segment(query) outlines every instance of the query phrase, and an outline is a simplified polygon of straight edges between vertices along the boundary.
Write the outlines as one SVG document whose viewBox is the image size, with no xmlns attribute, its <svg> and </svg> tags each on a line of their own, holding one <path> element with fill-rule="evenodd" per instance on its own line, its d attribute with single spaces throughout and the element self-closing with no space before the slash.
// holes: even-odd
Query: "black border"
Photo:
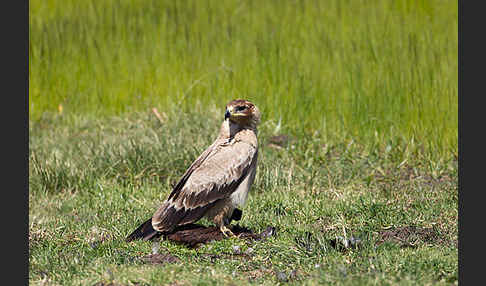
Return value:
<svg viewBox="0 0 486 286">
<path fill-rule="evenodd" d="M 459 177 L 458 182 L 459 195 L 458 208 L 458 226 L 459 230 L 458 245 L 459 285 L 475 285 L 483 271 L 482 254 L 482 232 L 484 213 L 480 212 L 483 208 L 484 200 L 479 197 L 485 188 L 480 179 L 485 176 L 484 157 L 478 151 L 484 149 L 483 139 L 484 129 L 484 105 L 480 102 L 485 90 L 482 85 L 486 80 L 484 72 L 484 54 L 486 46 L 483 42 L 484 37 L 483 10 L 476 1 L 458 1 L 458 59 L 459 63 L 458 68 L 458 124 Z M 467 44 L 466 38 L 470 38 Z M 477 7 L 472 6 L 477 3 Z"/>
<path fill-rule="evenodd" d="M 29 230 L 29 217 L 28 213 L 29 199 L 29 174 L 28 170 L 29 146 L 28 134 L 29 126 L 28 114 L 29 48 L 29 0 L 4 2 L 2 6 L 0 25 L 4 36 L 1 44 L 2 56 L 2 104 L 1 121 L 3 126 L 1 139 L 2 147 L 2 203 L 1 214 L 3 218 L 1 228 L 3 249 L 6 251 L 2 254 L 6 259 L 8 272 L 6 284 L 15 284 L 23 285 L 28 284 L 29 254 L 28 240 Z"/>
<path fill-rule="evenodd" d="M 463 147 L 464 129 L 460 127 L 463 122 L 463 97 L 464 93 L 463 82 L 463 66 L 464 62 L 463 51 L 463 27 L 464 11 L 463 2 L 458 1 L 458 126 L 458 174 L 459 172 L 458 181 L 458 254 L 458 283 L 464 284 L 464 253 L 463 228 L 463 203 L 464 196 L 461 190 L 464 186 L 463 177 L 464 164 L 463 159 Z"/>
</svg>

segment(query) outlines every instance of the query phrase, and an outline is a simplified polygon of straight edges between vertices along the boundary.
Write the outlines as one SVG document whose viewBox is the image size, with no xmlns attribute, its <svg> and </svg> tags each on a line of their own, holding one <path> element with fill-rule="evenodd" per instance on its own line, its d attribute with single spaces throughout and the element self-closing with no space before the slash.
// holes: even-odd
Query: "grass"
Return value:
<svg viewBox="0 0 486 286">
<path fill-rule="evenodd" d="M 191 162 L 216 136 L 222 110 L 215 110 L 207 114 L 173 112 L 164 114 L 166 119 L 162 122 L 150 112 L 134 113 L 130 116 L 104 118 L 100 119 L 93 116 L 57 116 L 29 123 L 29 281 L 33 284 L 49 281 L 60 285 L 93 285 L 100 282 L 118 285 L 160 285 L 253 284 L 278 284 L 277 272 L 284 272 L 288 278 L 294 269 L 297 274 L 288 282 L 294 284 L 332 284 L 349 285 L 402 284 L 439 284 L 448 285 L 457 281 L 458 262 L 457 251 L 457 160 L 434 162 L 412 153 L 404 161 L 397 148 L 370 151 L 357 143 L 323 142 L 318 138 L 291 138 L 287 146 L 278 149 L 269 143 L 276 126 L 262 125 L 259 137 L 261 149 L 257 176 L 240 224 L 259 232 L 270 226 L 277 227 L 277 236 L 251 244 L 235 239 L 215 242 L 194 250 L 165 241 L 160 243 L 161 253 L 170 253 L 181 260 L 177 263 L 160 266 L 142 263 L 138 258 L 152 252 L 152 242 L 125 243 L 123 239 L 167 197 L 173 185 Z M 382 244 L 383 232 L 411 226 L 431 233 L 427 236 L 416 234 L 406 238 L 407 245 L 386 240 Z M 362 242 L 358 249 L 339 250 L 333 247 L 332 240 L 339 236 L 360 238 Z M 235 244 L 245 251 L 250 247 L 255 250 L 249 258 L 229 256 L 210 260 L 207 255 L 232 254 Z M 206 122 L 197 120 L 203 116 L 208 117 Z"/>
<path fill-rule="evenodd" d="M 448 285 L 457 283 L 458 273 L 457 239 L 458 175 L 457 158 L 458 114 L 457 1 L 374 0 L 370 1 L 186 1 L 126 0 L 86 1 L 32 0 L 29 6 L 29 284 L 82 285 L 132 285 L 283 284 L 279 276 L 286 275 L 289 284 L 388 285 Z M 256 180 L 240 224 L 260 233 L 269 225 L 277 227 L 277 236 L 252 244 L 233 239 L 211 243 L 195 250 L 163 241 L 159 252 L 173 254 L 180 262 L 157 265 L 146 264 L 138 258 L 153 251 L 151 242 L 124 243 L 124 238 L 164 200 L 187 167 L 215 138 L 227 100 L 243 97 L 255 102 L 263 113 L 259 136 L 261 150 Z M 358 249 L 340 249 L 332 243 L 341 236 L 361 238 Z M 289 135 L 290 141 L 281 147 L 270 144 L 273 135 Z M 248 257 L 233 255 L 233 246 L 254 250 Z M 160 119 L 150 111 L 154 106 L 160 111 Z"/>
<path fill-rule="evenodd" d="M 440 157 L 457 153 L 458 97 L 458 14 L 457 1 L 376 0 L 364 2 L 354 1 L 238 1 L 124 1 L 118 0 L 96 1 L 34 1 L 30 2 L 29 33 L 29 117 L 36 121 L 46 112 L 56 112 L 61 104 L 65 113 L 115 115 L 145 110 L 154 106 L 163 111 L 175 108 L 187 111 L 217 106 L 234 98 L 247 98 L 258 103 L 267 121 L 280 122 L 286 133 L 305 135 L 317 133 L 323 140 L 338 137 L 363 141 L 368 145 L 389 140 L 402 140 L 426 149 L 429 154 Z"/>
</svg>

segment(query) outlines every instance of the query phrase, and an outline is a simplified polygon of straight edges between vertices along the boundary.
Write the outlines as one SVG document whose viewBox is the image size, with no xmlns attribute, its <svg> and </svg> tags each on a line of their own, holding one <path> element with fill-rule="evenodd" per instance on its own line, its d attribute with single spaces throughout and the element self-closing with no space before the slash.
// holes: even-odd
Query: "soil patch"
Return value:
<svg viewBox="0 0 486 286">
<path fill-rule="evenodd" d="M 174 263 L 180 262 L 180 259 L 168 253 L 164 254 L 161 254 L 158 253 L 154 254 L 150 254 L 139 258 L 143 261 L 148 264 L 157 264 L 161 265 L 169 263 L 169 264 Z"/>
<path fill-rule="evenodd" d="M 280 134 L 282 135 L 278 135 L 270 137 L 268 140 L 269 145 L 271 144 L 276 145 L 282 147 L 287 147 L 290 140 L 289 136 L 288 135 Z"/>
<path fill-rule="evenodd" d="M 421 243 L 442 243 L 443 239 L 438 232 L 438 231 L 433 228 L 421 228 L 413 226 L 405 226 L 379 232 L 379 239 L 376 244 L 379 245 L 385 242 L 389 242 L 398 243 L 402 247 L 415 247 Z"/>
<path fill-rule="evenodd" d="M 128 285 L 116 283 L 114 282 L 106 282 L 100 281 L 92 285 L 95 286 L 128 286 Z M 140 286 L 149 286 L 149 284 L 143 283 L 133 282 L 135 283 L 129 285 Z"/>
<path fill-rule="evenodd" d="M 167 239 L 187 246 L 193 248 L 212 241 L 218 241 L 226 238 L 217 227 L 207 227 L 196 224 L 189 224 L 191 225 L 186 225 L 177 229 L 173 233 L 163 236 Z M 275 235 L 275 228 L 270 226 L 260 233 L 255 233 L 251 230 L 245 227 L 242 227 L 238 225 L 233 225 L 230 229 L 239 239 L 260 240 Z"/>
</svg>

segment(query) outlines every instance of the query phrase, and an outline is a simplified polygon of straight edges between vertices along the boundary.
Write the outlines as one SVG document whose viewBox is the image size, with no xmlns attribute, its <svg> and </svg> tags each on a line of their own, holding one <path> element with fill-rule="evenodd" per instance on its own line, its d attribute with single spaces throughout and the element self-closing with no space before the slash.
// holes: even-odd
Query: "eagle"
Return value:
<svg viewBox="0 0 486 286">
<path fill-rule="evenodd" d="M 174 231 L 177 227 L 193 223 L 205 217 L 216 225 L 225 237 L 235 236 L 228 226 L 232 219 L 241 219 L 241 211 L 237 208 L 243 206 L 247 199 L 249 191 L 254 181 L 256 172 L 258 152 L 257 127 L 260 121 L 261 114 L 257 106 L 248 100 L 236 99 L 227 103 L 224 118 L 217 138 L 188 168 L 177 183 L 168 197 L 155 212 L 152 217 L 143 223 L 126 238 L 127 242 L 138 239 L 149 240 L 159 234 L 166 234 Z"/>
</svg>

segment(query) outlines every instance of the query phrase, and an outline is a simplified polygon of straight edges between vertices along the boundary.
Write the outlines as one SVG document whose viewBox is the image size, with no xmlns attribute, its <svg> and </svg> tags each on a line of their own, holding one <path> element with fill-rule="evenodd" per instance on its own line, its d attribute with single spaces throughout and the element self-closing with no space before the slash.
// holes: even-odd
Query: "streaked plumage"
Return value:
<svg viewBox="0 0 486 286">
<path fill-rule="evenodd" d="M 131 234 L 127 237 L 128 241 L 140 238 L 147 240 L 153 237 L 158 233 L 169 233 L 178 226 L 196 222 L 203 217 L 206 217 L 215 223 L 225 235 L 233 235 L 227 227 L 234 210 L 238 207 L 245 204 L 249 190 L 255 177 L 258 153 L 257 129 L 260 119 L 260 112 L 254 104 L 245 100 L 234 100 L 226 105 L 225 119 L 222 124 L 219 135 L 215 141 L 193 162 L 184 174 L 167 199 L 154 214 L 151 218 L 141 225 Z"/>
</svg>

